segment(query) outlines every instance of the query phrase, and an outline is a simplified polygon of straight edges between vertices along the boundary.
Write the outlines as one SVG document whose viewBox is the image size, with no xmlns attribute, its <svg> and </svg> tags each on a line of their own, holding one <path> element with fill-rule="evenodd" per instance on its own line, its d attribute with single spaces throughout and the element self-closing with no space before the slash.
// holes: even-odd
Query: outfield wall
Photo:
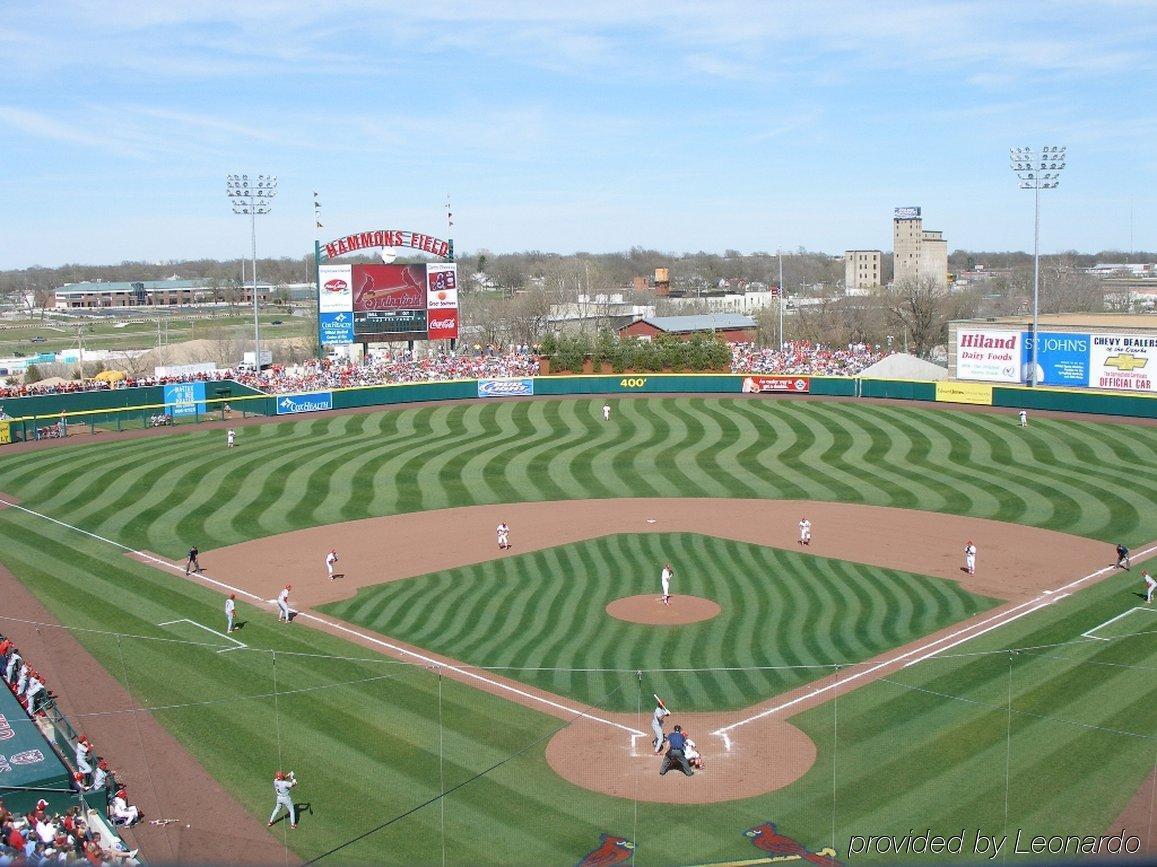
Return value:
<svg viewBox="0 0 1157 867">
<path fill-rule="evenodd" d="M 1074 389 L 996 385 L 989 383 L 876 379 L 815 376 L 655 373 L 651 374 L 580 375 L 484 380 L 462 380 L 355 387 L 319 392 L 268 395 L 234 381 L 205 382 L 203 393 L 174 404 L 170 385 L 12 399 L 3 405 L 13 420 L 0 423 L 0 442 L 32 439 L 64 418 L 70 426 L 118 430 L 147 427 L 153 415 L 170 415 L 176 424 L 228 418 L 225 407 L 240 415 L 289 416 L 313 412 L 445 400 L 481 399 L 500 400 L 511 397 L 639 394 L 744 394 L 790 398 L 800 395 L 954 403 L 1157 419 L 1157 394 L 1127 394 Z"/>
</svg>

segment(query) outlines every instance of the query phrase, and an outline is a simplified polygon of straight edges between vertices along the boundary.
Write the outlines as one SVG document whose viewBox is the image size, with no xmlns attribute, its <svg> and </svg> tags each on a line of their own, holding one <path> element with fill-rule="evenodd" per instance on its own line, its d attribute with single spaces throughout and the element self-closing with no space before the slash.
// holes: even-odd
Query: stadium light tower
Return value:
<svg viewBox="0 0 1157 867">
<path fill-rule="evenodd" d="M 259 175 L 251 186 L 248 175 L 229 174 L 227 178 L 227 194 L 231 201 L 234 214 L 249 215 L 251 219 L 252 259 L 252 294 L 254 321 L 254 365 L 257 373 L 261 372 L 260 339 L 256 269 L 256 216 L 270 213 L 271 201 L 276 194 L 277 176 Z"/>
<path fill-rule="evenodd" d="M 1034 230 L 1032 344 L 1030 385 L 1035 387 L 1038 383 L 1038 366 L 1039 280 L 1039 257 L 1040 193 L 1042 189 L 1055 189 L 1059 184 L 1060 173 L 1065 167 L 1066 147 L 1044 146 L 1038 154 L 1028 147 L 1010 148 L 1010 166 L 1019 178 L 1019 188 L 1034 190 L 1035 225 Z"/>
</svg>

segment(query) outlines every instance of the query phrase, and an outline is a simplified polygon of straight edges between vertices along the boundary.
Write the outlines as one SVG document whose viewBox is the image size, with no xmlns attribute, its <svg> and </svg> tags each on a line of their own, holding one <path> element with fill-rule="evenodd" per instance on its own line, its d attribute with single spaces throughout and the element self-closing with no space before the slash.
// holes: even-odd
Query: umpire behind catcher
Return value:
<svg viewBox="0 0 1157 867">
<path fill-rule="evenodd" d="M 686 741 L 686 737 L 683 733 L 680 725 L 675 725 L 673 732 L 667 736 L 669 748 L 664 757 L 659 774 L 664 776 L 672 766 L 677 766 L 686 776 L 692 776 L 694 772 L 687 760 L 684 753 Z"/>
</svg>

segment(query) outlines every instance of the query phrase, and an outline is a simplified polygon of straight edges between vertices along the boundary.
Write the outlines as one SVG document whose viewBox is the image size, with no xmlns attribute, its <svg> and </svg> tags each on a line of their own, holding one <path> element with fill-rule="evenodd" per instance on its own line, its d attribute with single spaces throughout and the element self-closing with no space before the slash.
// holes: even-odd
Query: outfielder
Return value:
<svg viewBox="0 0 1157 867">
<path fill-rule="evenodd" d="M 509 527 L 504 521 L 498 525 L 497 530 L 498 547 L 501 549 L 507 549 L 510 547 L 509 538 Z"/>
<path fill-rule="evenodd" d="M 799 523 L 800 538 L 799 540 L 800 544 L 809 545 L 811 540 L 811 523 L 806 517 L 802 517 Z"/>
<path fill-rule="evenodd" d="M 1027 427 L 1027 411 L 1023 409 L 1018 413 L 1020 427 L 1024 428 Z"/>
<path fill-rule="evenodd" d="M 652 717 L 651 726 L 653 734 L 653 748 L 656 755 L 660 754 L 665 740 L 665 735 L 663 729 L 663 720 L 671 714 L 666 708 L 661 699 L 655 694 L 656 707 Z"/>
<path fill-rule="evenodd" d="M 975 574 L 975 567 L 977 548 L 970 539 L 964 548 L 965 558 L 965 568 L 968 574 Z"/>
<path fill-rule="evenodd" d="M 227 633 L 233 633 L 235 626 L 235 594 L 231 593 L 226 600 L 224 610 L 227 621 Z"/>
<path fill-rule="evenodd" d="M 275 806 L 267 826 L 271 827 L 279 815 L 281 809 L 285 808 L 291 822 L 291 828 L 297 828 L 297 812 L 291 796 L 291 790 L 297 783 L 293 770 L 287 774 L 277 770 L 273 784 L 276 799 Z"/>
<path fill-rule="evenodd" d="M 227 447 L 231 448 L 235 446 L 236 442 L 236 434 L 234 429 L 231 428 L 227 430 Z"/>
<path fill-rule="evenodd" d="M 602 408 L 602 412 L 604 421 L 609 421 L 611 412 L 611 408 L 609 402 L 605 402 Z"/>
<path fill-rule="evenodd" d="M 670 583 L 674 573 L 669 563 L 664 565 L 661 573 L 662 603 L 669 605 L 670 595 Z"/>
<path fill-rule="evenodd" d="M 287 623 L 291 622 L 291 613 L 288 600 L 290 592 L 292 588 L 288 583 L 280 592 L 277 598 L 277 604 L 279 611 L 278 619 Z"/>
<path fill-rule="evenodd" d="M 1157 590 L 1157 579 L 1154 579 L 1147 569 L 1142 575 L 1146 585 L 1146 603 L 1151 604 L 1153 600 L 1155 590 Z"/>
<path fill-rule="evenodd" d="M 336 549 L 332 549 L 326 556 L 325 563 L 330 580 L 334 580 L 336 576 L 334 572 L 334 567 L 339 558 Z"/>
</svg>

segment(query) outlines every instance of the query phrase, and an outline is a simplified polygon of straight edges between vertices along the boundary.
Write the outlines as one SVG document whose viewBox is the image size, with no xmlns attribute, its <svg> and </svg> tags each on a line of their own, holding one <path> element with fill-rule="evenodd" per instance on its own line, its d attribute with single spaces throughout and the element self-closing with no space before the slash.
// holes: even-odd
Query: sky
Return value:
<svg viewBox="0 0 1157 867">
<path fill-rule="evenodd" d="M 983 0 L 743 2 L 739 0 L 528 0 L 390 2 L 263 0 L 57 2 L 5 5 L 0 30 L 0 268 L 249 256 L 249 218 L 233 215 L 224 185 L 228 173 L 273 174 L 280 179 L 271 214 L 257 218 L 258 256 L 300 256 L 314 249 L 314 191 L 322 206 L 321 241 L 368 229 L 405 229 L 446 238 L 446 200 L 452 202 L 456 250 L 606 252 L 640 246 L 669 252 L 890 249 L 892 208 L 921 205 L 926 228 L 943 230 L 950 249 L 1032 250 L 1033 194 L 1019 189 L 1008 162 L 1010 146 L 1068 146 L 1060 188 L 1041 193 L 1041 252 L 1157 249 L 1157 50 L 1157 3 L 1147 1 L 1028 3 Z"/>
</svg>

